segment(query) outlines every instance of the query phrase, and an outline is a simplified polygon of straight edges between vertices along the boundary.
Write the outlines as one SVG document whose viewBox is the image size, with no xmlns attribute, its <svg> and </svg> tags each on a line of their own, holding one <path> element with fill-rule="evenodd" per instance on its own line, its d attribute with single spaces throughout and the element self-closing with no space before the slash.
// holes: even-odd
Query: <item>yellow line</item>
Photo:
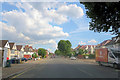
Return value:
<svg viewBox="0 0 120 80">
<path fill-rule="evenodd" d="M 19 74 L 14 76 L 10 79 L 8 80 L 11 80 L 17 77 L 30 70 L 31 69 L 29 69 L 21 73 L 19 73 Z M 32 66 L 31 70 L 33 68 Z"/>
<path fill-rule="evenodd" d="M 23 72 L 15 76 L 10 79 L 11 80 L 23 74 L 24 73 L 26 72 Z"/>
</svg>

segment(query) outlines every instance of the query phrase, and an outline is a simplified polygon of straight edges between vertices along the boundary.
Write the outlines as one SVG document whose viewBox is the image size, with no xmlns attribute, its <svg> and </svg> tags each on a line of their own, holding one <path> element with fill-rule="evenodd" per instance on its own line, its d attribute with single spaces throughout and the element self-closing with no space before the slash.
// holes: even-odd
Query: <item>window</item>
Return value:
<svg viewBox="0 0 120 80">
<path fill-rule="evenodd" d="M 11 54 L 14 54 L 16 52 L 13 50 L 11 50 Z"/>
<path fill-rule="evenodd" d="M 109 51 L 109 55 L 111 58 L 115 58 L 114 57 Z"/>
</svg>

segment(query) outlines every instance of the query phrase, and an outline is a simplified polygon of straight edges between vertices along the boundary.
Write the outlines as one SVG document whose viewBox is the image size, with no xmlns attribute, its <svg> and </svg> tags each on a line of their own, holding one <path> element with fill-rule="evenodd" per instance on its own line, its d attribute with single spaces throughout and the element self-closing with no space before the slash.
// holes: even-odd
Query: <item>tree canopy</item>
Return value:
<svg viewBox="0 0 120 80">
<path fill-rule="evenodd" d="M 36 53 L 32 54 L 32 57 L 37 58 L 38 57 Z"/>
<path fill-rule="evenodd" d="M 60 40 L 58 43 L 58 50 L 55 51 L 56 54 L 61 55 L 65 55 L 66 57 L 66 55 L 71 53 L 71 46 L 72 46 L 69 40 Z"/>
<path fill-rule="evenodd" d="M 60 51 L 59 50 L 55 50 L 55 54 L 57 55 L 61 55 Z"/>
<path fill-rule="evenodd" d="M 91 20 L 92 21 L 88 23 L 90 23 L 89 27 L 90 25 L 89 29 L 94 31 L 95 32 L 112 32 L 113 34 L 120 35 L 120 30 L 119 32 L 120 28 L 120 2 L 98 2 L 100 3 L 96 2 L 79 2 L 84 5 L 85 5 L 86 10 L 87 9 L 86 13 L 87 15 Z"/>
<path fill-rule="evenodd" d="M 84 50 L 83 49 L 79 49 L 78 55 L 79 54 L 81 55 L 84 54 Z"/>
<path fill-rule="evenodd" d="M 47 53 L 45 49 L 41 48 L 39 48 L 38 51 L 38 55 L 41 55 L 42 57 L 46 57 L 45 56 Z"/>
</svg>

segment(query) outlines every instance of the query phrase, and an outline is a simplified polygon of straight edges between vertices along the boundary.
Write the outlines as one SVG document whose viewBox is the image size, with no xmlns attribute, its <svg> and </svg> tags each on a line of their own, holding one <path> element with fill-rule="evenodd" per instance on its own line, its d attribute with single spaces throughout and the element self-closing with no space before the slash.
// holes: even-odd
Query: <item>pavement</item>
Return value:
<svg viewBox="0 0 120 80">
<path fill-rule="evenodd" d="M 25 62 L 21 64 L 11 64 L 11 67 L 2 68 L 1 71 L 2 69 L 1 73 L 2 71 L 2 78 L 7 78 L 11 76 L 19 73 L 25 71 L 25 70 L 30 68 L 34 66 L 31 64 L 30 63 L 35 61 L 31 60 L 26 62 Z"/>
<path fill-rule="evenodd" d="M 0 80 L 2 79 L 2 67 L 0 67 Z"/>
<path fill-rule="evenodd" d="M 27 63 L 27 65 L 31 65 L 31 64 L 35 66 L 33 67 L 28 70 L 24 71 L 21 73 L 11 77 L 11 79 L 18 78 L 30 78 L 28 79 L 33 78 L 118 78 L 118 73 L 120 70 L 115 69 L 110 67 L 104 66 L 100 66 L 97 64 L 96 64 L 94 60 L 82 60 L 78 59 L 76 60 L 72 60 L 65 58 L 52 58 L 54 59 L 48 58 L 50 59 L 45 59 L 29 62 L 31 63 Z"/>
</svg>

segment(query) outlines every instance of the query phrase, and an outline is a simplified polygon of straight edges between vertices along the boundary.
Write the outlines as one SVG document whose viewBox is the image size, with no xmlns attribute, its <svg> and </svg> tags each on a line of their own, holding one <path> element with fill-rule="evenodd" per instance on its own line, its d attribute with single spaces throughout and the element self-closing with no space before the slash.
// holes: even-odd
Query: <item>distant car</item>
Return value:
<svg viewBox="0 0 120 80">
<path fill-rule="evenodd" d="M 21 58 L 21 61 L 25 61 L 26 63 L 27 59 L 25 58 Z"/>
<path fill-rule="evenodd" d="M 72 60 L 76 60 L 76 58 L 74 57 L 69 58 Z"/>
</svg>

